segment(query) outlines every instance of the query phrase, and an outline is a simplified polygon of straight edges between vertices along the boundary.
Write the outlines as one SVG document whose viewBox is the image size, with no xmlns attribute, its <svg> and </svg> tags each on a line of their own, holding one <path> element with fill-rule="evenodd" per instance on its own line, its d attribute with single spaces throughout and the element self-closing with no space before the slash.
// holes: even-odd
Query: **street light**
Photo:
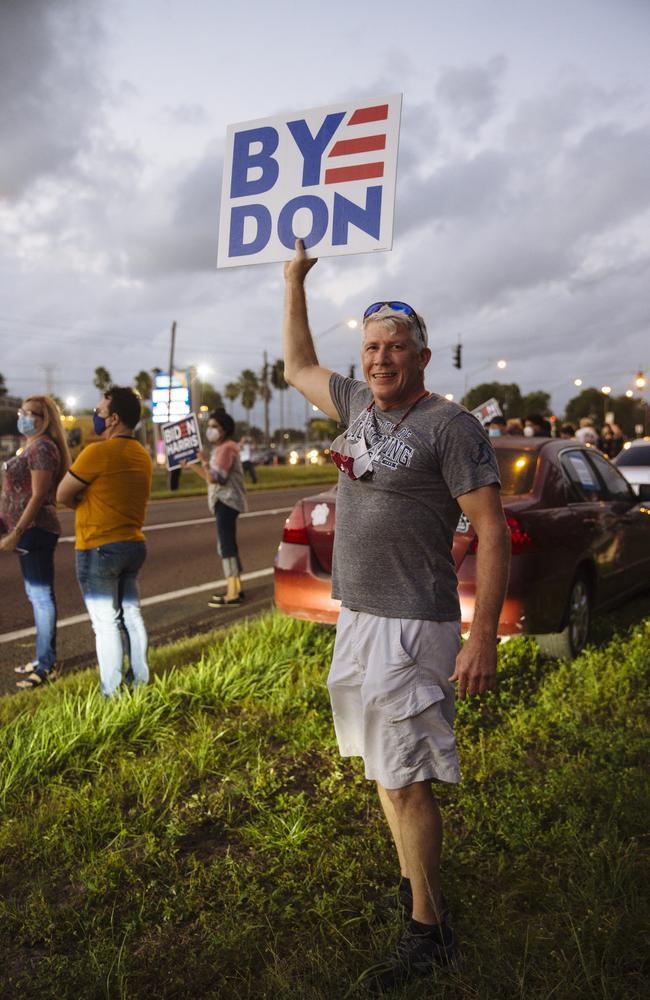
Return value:
<svg viewBox="0 0 650 1000">
<path fill-rule="evenodd" d="M 573 380 L 573 384 L 577 387 L 581 387 L 584 381 L 580 378 L 576 378 Z"/>
<path fill-rule="evenodd" d="M 464 395 L 467 395 L 468 380 L 489 367 L 495 364 L 498 369 L 502 370 L 507 367 L 508 362 L 502 358 L 496 361 L 492 360 L 488 361 L 478 368 L 473 370 L 470 372 L 466 372 L 464 382 Z"/>
<path fill-rule="evenodd" d="M 200 402 L 202 405 L 204 394 L 206 377 L 211 374 L 212 370 L 207 364 L 201 364 L 196 367 L 196 373 L 200 380 L 201 387 Z"/>
<path fill-rule="evenodd" d="M 646 379 L 644 375 L 643 371 L 639 370 L 636 377 L 635 382 L 635 386 L 640 389 L 643 389 L 646 385 Z"/>
<path fill-rule="evenodd" d="M 453 401 L 454 399 L 454 395 L 450 393 L 447 394 L 446 393 L 444 398 L 448 400 L 449 401 Z"/>
<path fill-rule="evenodd" d="M 612 390 L 610 386 L 606 385 L 601 387 L 601 391 L 604 397 L 603 406 L 603 421 L 607 420 L 606 419 L 607 413 L 607 409 L 608 397 L 611 393 Z"/>
<path fill-rule="evenodd" d="M 634 390 L 629 389 L 627 391 L 626 389 L 625 396 L 628 398 L 632 398 L 634 394 L 633 391 Z"/>
</svg>

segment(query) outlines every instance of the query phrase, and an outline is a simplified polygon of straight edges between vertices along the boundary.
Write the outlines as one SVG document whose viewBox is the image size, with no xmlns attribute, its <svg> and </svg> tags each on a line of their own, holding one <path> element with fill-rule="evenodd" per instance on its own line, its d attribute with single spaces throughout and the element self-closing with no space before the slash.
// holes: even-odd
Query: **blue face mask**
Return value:
<svg viewBox="0 0 650 1000">
<path fill-rule="evenodd" d="M 101 436 L 106 429 L 106 418 L 101 416 L 96 413 L 93 413 L 93 425 L 94 431 L 96 435 Z"/>
<path fill-rule="evenodd" d="M 26 414 L 19 414 L 17 421 L 17 425 L 19 433 L 24 436 L 29 436 L 35 433 L 36 429 L 36 421 L 33 416 Z"/>
<path fill-rule="evenodd" d="M 497 428 L 489 428 L 488 431 L 488 435 L 492 438 L 500 436 L 502 432 Z"/>
</svg>

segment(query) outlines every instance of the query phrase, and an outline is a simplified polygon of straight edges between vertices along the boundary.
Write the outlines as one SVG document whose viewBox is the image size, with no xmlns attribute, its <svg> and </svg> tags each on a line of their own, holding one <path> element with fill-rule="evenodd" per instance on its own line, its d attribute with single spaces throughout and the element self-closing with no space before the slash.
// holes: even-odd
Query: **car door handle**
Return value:
<svg viewBox="0 0 650 1000">
<path fill-rule="evenodd" d="M 587 525 L 594 525 L 598 522 L 598 518 L 594 517 L 583 517 L 582 522 Z"/>
</svg>

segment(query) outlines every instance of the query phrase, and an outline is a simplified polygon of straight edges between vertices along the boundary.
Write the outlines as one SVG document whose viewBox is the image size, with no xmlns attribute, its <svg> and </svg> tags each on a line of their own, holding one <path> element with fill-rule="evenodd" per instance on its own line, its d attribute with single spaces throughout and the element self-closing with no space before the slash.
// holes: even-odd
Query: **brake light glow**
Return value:
<svg viewBox="0 0 650 1000">
<path fill-rule="evenodd" d="M 507 515 L 506 520 L 511 536 L 511 553 L 514 555 L 523 553 L 531 550 L 533 546 L 533 541 L 528 531 L 524 529 L 519 521 L 514 517 Z M 475 554 L 477 550 L 479 541 L 478 535 L 475 535 L 470 544 L 468 550 L 468 554 Z"/>
<path fill-rule="evenodd" d="M 282 541 L 287 543 L 309 545 L 309 540 L 304 515 L 302 503 L 298 503 L 294 508 L 287 519 L 283 530 Z"/>
<path fill-rule="evenodd" d="M 506 521 L 511 533 L 511 552 L 513 555 L 528 551 L 532 548 L 532 539 L 529 533 L 524 529 L 516 518 L 510 516 L 506 516 Z"/>
</svg>

